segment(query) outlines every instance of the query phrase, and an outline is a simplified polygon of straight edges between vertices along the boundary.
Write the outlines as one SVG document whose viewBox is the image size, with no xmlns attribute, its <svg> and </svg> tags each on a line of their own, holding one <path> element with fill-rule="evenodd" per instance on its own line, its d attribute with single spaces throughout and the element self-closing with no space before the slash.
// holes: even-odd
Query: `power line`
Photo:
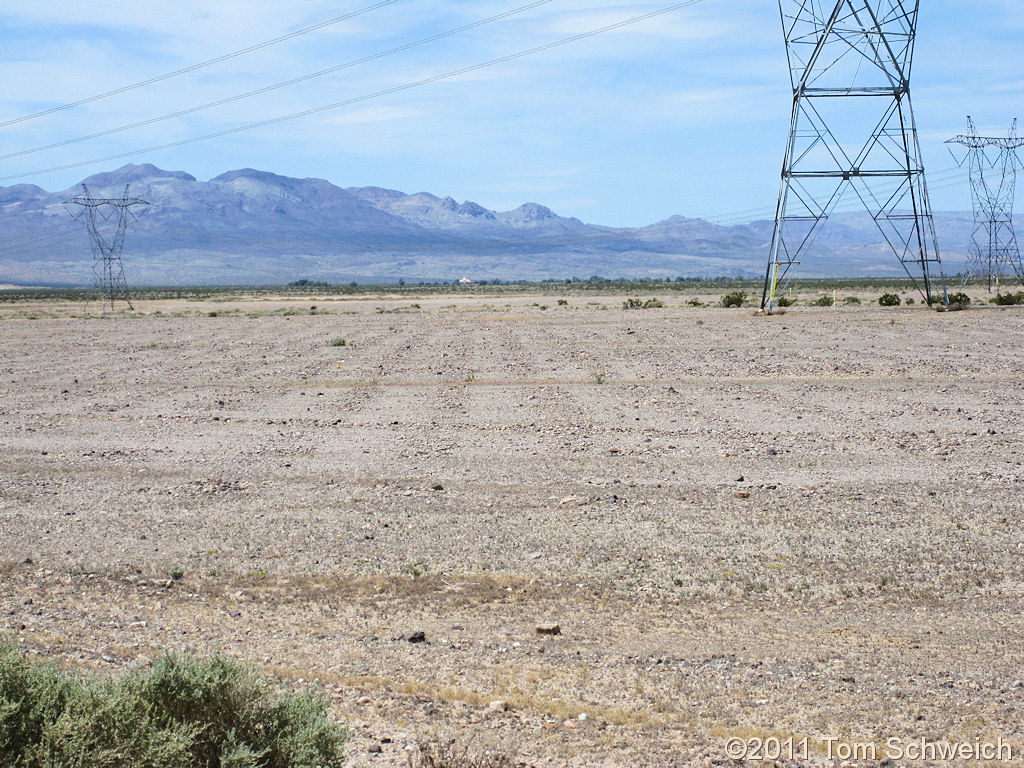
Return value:
<svg viewBox="0 0 1024 768">
<path fill-rule="evenodd" d="M 99 132 L 47 145 L 20 151 L 0 156 L 0 160 L 6 160 L 110 135 L 180 117 L 293 85 L 401 52 L 515 15 L 542 5 L 552 2 L 552 0 L 538 0 L 527 5 L 442 33 L 437 34 L 423 39 L 326 69 L 300 76 L 286 81 L 176 112 Z"/>
<path fill-rule="evenodd" d="M 168 73 L 163 74 L 146 80 L 73 102 L 0 123 L 0 129 L 9 126 L 72 108 L 143 87 L 256 51 L 312 32 L 398 2 L 398 0 L 383 0 L 377 3 L 335 18 L 255 45 Z"/>
<path fill-rule="evenodd" d="M 256 129 L 344 107 L 434 83 L 539 53 L 628 26 L 703 2 L 703 0 L 687 0 L 667 7 L 559 40 L 487 61 L 349 99 L 204 135 L 93 159 L 23 173 L 0 177 L 0 181 L 7 181 L 131 157 L 142 153 L 155 152 Z"/>
</svg>

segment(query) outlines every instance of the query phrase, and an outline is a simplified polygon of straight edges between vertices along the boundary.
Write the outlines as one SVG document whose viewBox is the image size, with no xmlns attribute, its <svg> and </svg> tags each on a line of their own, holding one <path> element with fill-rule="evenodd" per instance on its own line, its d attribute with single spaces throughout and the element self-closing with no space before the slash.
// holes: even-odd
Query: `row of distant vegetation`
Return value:
<svg viewBox="0 0 1024 768">
<path fill-rule="evenodd" d="M 594 276 L 587 278 L 572 278 L 534 282 L 493 280 L 468 283 L 458 281 L 410 282 L 401 281 L 394 284 L 362 284 L 355 282 L 339 284 L 303 279 L 283 285 L 235 286 L 131 287 L 131 296 L 140 300 L 225 300 L 276 296 L 315 297 L 422 297 L 436 295 L 508 296 L 522 294 L 565 295 L 615 295 L 656 292 L 667 298 L 674 294 L 687 295 L 713 294 L 745 295 L 744 302 L 759 299 L 763 285 L 763 281 L 734 277 L 700 278 L 683 277 L 669 278 L 615 279 Z M 803 302 L 827 306 L 834 293 L 869 293 L 899 295 L 917 292 L 909 279 L 878 278 L 793 279 L 785 297 L 780 297 L 778 303 L 801 301 L 800 296 L 808 294 L 819 296 Z M 95 294 L 91 287 L 55 287 L 51 288 L 18 288 L 0 291 L 0 303 L 46 300 L 87 301 Z M 993 304 L 1024 304 L 1024 294 L 996 293 Z M 914 297 L 906 297 L 901 303 L 914 304 Z M 985 288 L 980 280 L 975 286 L 968 282 L 967 287 Z"/>
</svg>

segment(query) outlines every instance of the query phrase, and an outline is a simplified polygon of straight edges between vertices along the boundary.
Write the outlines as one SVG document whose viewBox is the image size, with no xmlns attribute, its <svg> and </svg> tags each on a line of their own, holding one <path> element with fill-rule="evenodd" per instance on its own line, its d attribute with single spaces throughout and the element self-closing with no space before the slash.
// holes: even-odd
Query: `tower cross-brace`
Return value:
<svg viewBox="0 0 1024 768">
<path fill-rule="evenodd" d="M 115 301 L 119 298 L 126 302 L 130 310 L 134 309 L 130 300 L 121 257 L 128 219 L 137 219 L 137 215 L 131 208 L 150 204 L 145 199 L 128 197 L 129 188 L 126 184 L 122 198 L 108 199 L 93 198 L 87 186 L 82 183 L 83 195 L 64 201 L 65 207 L 75 205 L 81 208 L 76 212 L 69 211 L 75 219 L 84 218 L 90 235 L 93 257 L 93 267 L 96 295 L 103 309 L 114 309 Z M 100 231 L 98 218 L 107 221 L 115 214 L 117 218 L 112 237 L 108 240 Z"/>
<path fill-rule="evenodd" d="M 789 139 L 785 155 L 775 223 L 761 305 L 763 309 L 772 309 L 793 268 L 809 253 L 822 226 L 844 195 L 852 191 L 873 219 L 885 241 L 928 304 L 947 299 L 910 96 L 910 80 L 919 2 L 908 0 L 779 0 L 791 77 L 793 99 Z"/>
</svg>

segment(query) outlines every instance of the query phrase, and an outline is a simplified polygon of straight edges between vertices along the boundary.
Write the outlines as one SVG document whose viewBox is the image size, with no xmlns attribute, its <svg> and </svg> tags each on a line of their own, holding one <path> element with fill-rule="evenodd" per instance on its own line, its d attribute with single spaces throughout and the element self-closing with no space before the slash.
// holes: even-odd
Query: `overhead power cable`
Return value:
<svg viewBox="0 0 1024 768">
<path fill-rule="evenodd" d="M 86 98 L 0 123 L 0 128 L 6 127 L 72 108 L 143 87 L 175 77 L 256 51 L 327 27 L 389 5 L 395 4 L 399 0 L 384 0 L 349 13 L 249 47 L 139 82 Z"/>
<path fill-rule="evenodd" d="M 515 15 L 551 2 L 553 0 L 537 0 L 524 6 L 435 35 L 326 69 L 300 76 L 286 81 L 176 112 L 99 132 L 47 145 L 15 152 L 0 156 L 1 161 L 106 136 L 180 117 L 293 85 L 401 52 Z"/>
<path fill-rule="evenodd" d="M 256 129 L 344 107 L 456 77 L 493 66 L 529 56 L 625 27 L 703 2 L 703 0 L 687 0 L 670 6 L 592 30 L 494 59 L 349 99 L 204 135 L 107 156 L 24 173 L 0 177 L 0 182 L 71 169 L 93 164 L 122 159 L 144 153 L 164 150 Z"/>
</svg>

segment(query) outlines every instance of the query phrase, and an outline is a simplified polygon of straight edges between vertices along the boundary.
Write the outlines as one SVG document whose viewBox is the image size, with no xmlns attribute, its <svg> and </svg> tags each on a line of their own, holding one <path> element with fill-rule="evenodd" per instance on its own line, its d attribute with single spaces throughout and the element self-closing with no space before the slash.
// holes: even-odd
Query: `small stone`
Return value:
<svg viewBox="0 0 1024 768">
<path fill-rule="evenodd" d="M 745 478 L 745 477 L 741 475 L 734 481 L 737 482 L 744 482 Z"/>
<path fill-rule="evenodd" d="M 746 499 L 750 498 L 750 493 L 746 491 L 735 491 L 733 494 L 734 498 L 739 499 Z"/>
<path fill-rule="evenodd" d="M 359 705 L 366 705 L 370 704 L 372 700 L 369 696 L 363 696 L 358 699 L 356 703 Z"/>
<path fill-rule="evenodd" d="M 535 560 L 539 559 L 544 556 L 542 551 L 536 551 L 523 555 L 523 560 Z"/>
<path fill-rule="evenodd" d="M 30 598 L 26 598 L 22 601 L 22 605 L 24 605 L 28 606 L 33 604 L 33 599 L 29 597 Z"/>
<path fill-rule="evenodd" d="M 410 643 L 421 643 L 426 642 L 426 634 L 422 631 L 417 631 L 407 635 L 406 640 Z"/>
<path fill-rule="evenodd" d="M 509 709 L 507 701 L 503 700 L 496 700 L 489 703 L 488 710 L 492 712 L 504 712 Z"/>
<path fill-rule="evenodd" d="M 445 489 L 441 483 L 436 483 L 431 486 L 431 490 L 437 491 L 441 491 Z"/>
<path fill-rule="evenodd" d="M 558 623 L 546 623 L 542 624 L 538 624 L 535 629 L 536 633 L 540 635 L 547 635 L 552 636 L 561 635 L 561 629 Z"/>
<path fill-rule="evenodd" d="M 21 564 L 25 565 L 29 565 L 33 564 L 33 561 L 31 557 L 25 557 L 21 562 Z"/>
<path fill-rule="evenodd" d="M 372 744 L 367 748 L 367 752 L 371 754 L 379 754 L 383 751 L 381 745 L 377 744 Z"/>
</svg>

